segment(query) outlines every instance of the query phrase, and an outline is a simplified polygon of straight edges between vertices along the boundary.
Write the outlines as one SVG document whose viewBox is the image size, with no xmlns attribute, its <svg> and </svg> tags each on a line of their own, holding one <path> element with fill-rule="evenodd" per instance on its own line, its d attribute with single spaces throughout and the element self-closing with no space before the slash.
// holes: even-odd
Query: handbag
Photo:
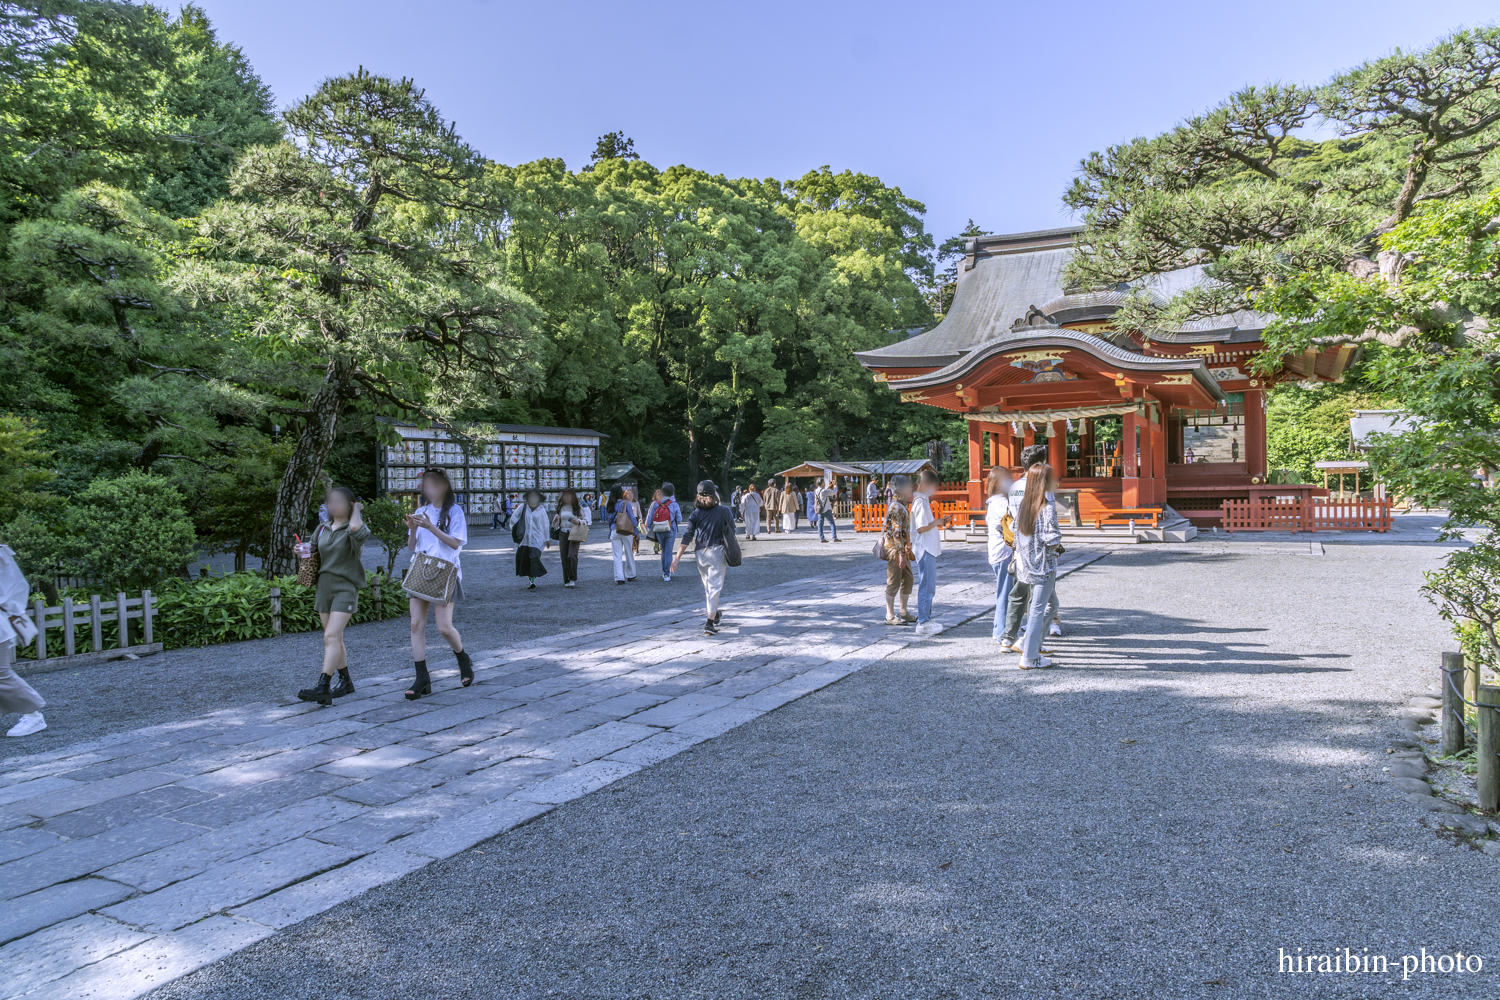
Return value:
<svg viewBox="0 0 1500 1000">
<path fill-rule="evenodd" d="M 511 528 L 511 534 L 513 541 L 516 545 L 520 545 L 525 537 L 525 524 L 523 515 L 513 515 L 513 520 Z"/>
<path fill-rule="evenodd" d="M 570 525 L 567 536 L 568 541 L 578 543 L 582 543 L 588 541 L 589 525 L 580 520 L 574 520 Z"/>
<path fill-rule="evenodd" d="M 457 582 L 457 565 L 424 553 L 417 553 L 413 557 L 401 584 L 409 595 L 432 603 L 445 604 L 452 602 Z"/>
<path fill-rule="evenodd" d="M 300 586 L 316 586 L 321 566 L 321 556 L 318 546 L 318 540 L 322 530 L 322 525 L 320 525 L 312 542 L 311 556 L 299 558 L 296 581 Z"/>
<path fill-rule="evenodd" d="M 872 549 L 872 555 L 880 561 L 888 561 L 889 559 L 883 539 L 875 542 Z"/>
<path fill-rule="evenodd" d="M 622 506 L 615 516 L 615 534 L 628 537 L 633 536 L 636 532 L 628 514 Z"/>
<path fill-rule="evenodd" d="M 742 552 L 735 531 L 733 519 L 729 518 L 723 534 L 727 567 L 740 567 L 742 560 Z"/>
</svg>

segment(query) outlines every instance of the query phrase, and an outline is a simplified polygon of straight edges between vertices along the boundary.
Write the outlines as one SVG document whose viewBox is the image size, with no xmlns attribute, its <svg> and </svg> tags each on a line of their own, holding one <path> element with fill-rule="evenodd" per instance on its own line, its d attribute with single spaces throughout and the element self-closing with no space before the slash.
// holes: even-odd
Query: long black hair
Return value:
<svg viewBox="0 0 1500 1000">
<path fill-rule="evenodd" d="M 610 488 L 607 511 L 613 511 L 617 503 L 624 499 L 624 487 L 620 483 L 616 483 Z"/>
<path fill-rule="evenodd" d="M 571 504 L 575 517 L 581 519 L 582 515 L 582 511 L 578 496 L 575 490 L 570 487 L 561 491 L 559 495 L 557 509 L 559 513 L 562 509 L 564 504 L 564 498 L 571 496 L 573 500 Z"/>
<path fill-rule="evenodd" d="M 424 485 L 429 476 L 442 483 L 444 490 L 438 526 L 439 530 L 445 533 L 449 530 L 451 516 L 450 512 L 456 501 L 451 483 L 445 471 L 439 468 L 433 468 L 423 471 L 422 478 Z M 424 490 L 423 500 L 426 499 Z"/>
</svg>

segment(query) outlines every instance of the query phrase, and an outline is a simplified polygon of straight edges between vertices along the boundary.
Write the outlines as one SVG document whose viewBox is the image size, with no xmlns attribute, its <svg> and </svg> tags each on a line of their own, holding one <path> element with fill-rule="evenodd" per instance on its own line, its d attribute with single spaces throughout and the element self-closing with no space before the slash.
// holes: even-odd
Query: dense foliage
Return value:
<svg viewBox="0 0 1500 1000">
<path fill-rule="evenodd" d="M 92 484 L 143 475 L 162 479 L 179 495 L 199 547 L 232 553 L 237 570 L 259 558 L 273 573 L 291 570 L 290 545 L 330 481 L 372 497 L 376 449 L 393 420 L 453 419 L 586 426 L 608 433 L 605 460 L 631 459 L 659 478 L 749 478 L 809 459 L 908 455 L 941 437 L 962 456 L 960 424 L 929 408 L 903 407 L 856 365 L 851 353 L 931 325 L 934 246 L 920 222 L 924 206 L 871 176 L 822 168 L 790 181 L 736 179 L 645 162 L 622 132 L 601 136 L 592 162 L 570 171 L 560 160 L 501 166 L 467 145 L 414 83 L 361 72 L 331 79 L 281 114 L 238 50 L 217 40 L 201 9 L 166 12 L 117 0 L 37 0 L 0 4 L 0 358 L 0 530 L 41 583 L 61 572 L 132 581 L 149 570 L 69 547 L 69 527 Z M 181 569 L 176 534 L 162 572 Z M 381 537 L 394 556 L 399 527 Z"/>
</svg>

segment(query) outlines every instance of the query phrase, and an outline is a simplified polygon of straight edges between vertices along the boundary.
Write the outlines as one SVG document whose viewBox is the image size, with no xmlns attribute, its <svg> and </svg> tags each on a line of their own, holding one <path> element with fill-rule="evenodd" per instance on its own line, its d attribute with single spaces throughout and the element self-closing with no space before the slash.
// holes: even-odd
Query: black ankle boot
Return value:
<svg viewBox="0 0 1500 1000">
<path fill-rule="evenodd" d="M 333 698 L 338 698 L 355 692 L 355 688 L 348 667 L 339 669 L 338 676 L 338 681 L 329 692 Z"/>
<path fill-rule="evenodd" d="M 431 684 L 425 660 L 415 662 L 416 678 L 411 687 L 406 691 L 405 696 L 407 700 L 416 700 L 422 696 L 431 694 Z"/>
<path fill-rule="evenodd" d="M 333 696 L 330 690 L 330 684 L 331 678 L 327 675 L 320 672 L 317 682 L 313 687 L 298 691 L 298 698 L 303 701 L 315 702 L 321 705 L 331 705 L 333 701 Z"/>
<path fill-rule="evenodd" d="M 459 665 L 461 681 L 462 687 L 467 687 L 471 685 L 474 679 L 473 664 L 471 657 L 465 650 L 461 650 L 456 653 L 456 657 Z"/>
</svg>

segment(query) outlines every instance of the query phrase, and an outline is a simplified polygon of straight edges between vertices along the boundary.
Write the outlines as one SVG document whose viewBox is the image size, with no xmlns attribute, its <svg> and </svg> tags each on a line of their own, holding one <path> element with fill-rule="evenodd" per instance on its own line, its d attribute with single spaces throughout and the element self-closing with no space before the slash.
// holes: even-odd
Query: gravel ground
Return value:
<svg viewBox="0 0 1500 1000">
<path fill-rule="evenodd" d="M 1322 557 L 1301 542 L 1125 548 L 1065 579 L 1061 588 L 1068 637 L 1053 642 L 1062 669 L 1022 673 L 993 652 L 987 619 L 977 619 L 485 844 L 358 898 L 156 992 L 158 1000 L 239 996 L 295 998 L 907 998 L 1494 997 L 1492 925 L 1500 862 L 1441 839 L 1380 775 L 1399 702 L 1434 685 L 1438 650 L 1450 646 L 1443 624 L 1414 590 L 1443 549 L 1396 538 L 1384 545 L 1327 543 Z M 1390 956 L 1395 972 L 1347 976 L 1278 974 L 1278 951 L 1347 949 Z M 1484 974 L 1400 976 L 1400 956 L 1423 949 L 1486 955 Z M 945 572 L 982 572 L 972 551 L 944 560 Z"/>
<path fill-rule="evenodd" d="M 28 677 L 47 701 L 48 731 L 0 745 L 4 754 L 44 752 L 106 734 L 172 721 L 251 702 L 287 700 L 314 681 L 323 659 L 320 632 L 173 651 L 133 661 L 121 660 Z M 513 546 L 508 532 L 475 527 L 463 559 L 465 599 L 454 615 L 467 650 L 482 651 L 591 625 L 622 620 L 642 612 L 702 603 L 703 591 L 689 553 L 672 583 L 663 583 L 650 541 L 643 538 L 636 583 L 615 586 L 607 533 L 597 526 L 580 559 L 580 582 L 575 589 L 563 589 L 560 559 L 555 546 L 543 556 L 549 572 L 531 593 L 514 573 Z M 737 593 L 831 572 L 860 561 L 869 562 L 867 535 L 841 534 L 840 544 L 823 543 L 805 529 L 791 536 L 772 536 L 744 545 L 745 563 L 728 576 L 727 599 Z M 345 635 L 355 679 L 411 668 L 409 619 L 401 618 L 351 627 Z M 428 661 L 432 669 L 455 667 L 453 655 L 430 620 L 427 632 Z M 366 551 L 366 566 L 384 565 L 384 551 L 372 544 Z M 0 731 L 14 723 L 14 716 L 0 716 Z M 407 562 L 404 551 L 396 575 Z"/>
</svg>

